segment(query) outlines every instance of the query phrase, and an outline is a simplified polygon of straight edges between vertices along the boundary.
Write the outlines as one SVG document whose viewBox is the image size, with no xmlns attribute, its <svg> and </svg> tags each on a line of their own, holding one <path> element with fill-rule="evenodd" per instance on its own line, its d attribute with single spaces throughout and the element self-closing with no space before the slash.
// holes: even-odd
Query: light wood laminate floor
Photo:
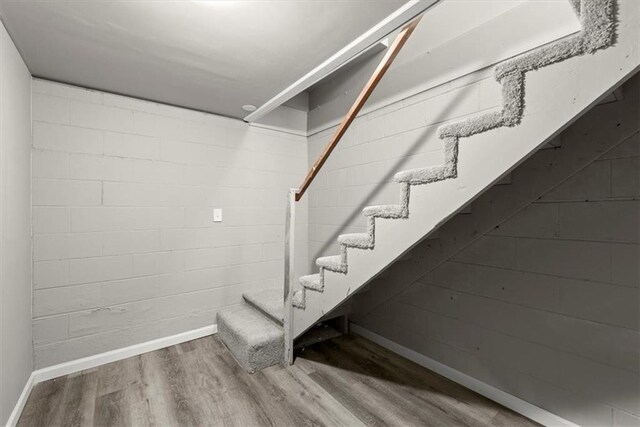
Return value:
<svg viewBox="0 0 640 427">
<path fill-rule="evenodd" d="M 252 375 L 243 371 L 215 335 L 133 357 L 79 373 L 41 383 L 34 388 L 19 421 L 18 426 L 243 426 L 412 426 L 532 426 L 537 424 L 483 397 L 360 337 L 349 335 L 311 346 L 301 353 L 292 367 L 275 366 Z"/>
</svg>

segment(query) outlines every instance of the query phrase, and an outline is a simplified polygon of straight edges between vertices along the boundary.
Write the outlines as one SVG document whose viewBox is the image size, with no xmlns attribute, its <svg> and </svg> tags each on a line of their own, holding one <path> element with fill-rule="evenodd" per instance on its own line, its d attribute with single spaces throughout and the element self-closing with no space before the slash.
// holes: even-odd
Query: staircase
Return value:
<svg viewBox="0 0 640 427">
<path fill-rule="evenodd" d="M 639 68 L 638 35 L 640 4 L 634 0 L 571 0 L 582 24 L 582 30 L 574 35 L 534 50 L 498 65 L 495 70 L 495 77 L 502 87 L 502 108 L 464 120 L 447 123 L 437 130 L 446 150 L 442 165 L 397 172 L 394 178 L 400 188 L 397 204 L 366 207 L 363 212 L 367 225 L 367 233 L 347 234 L 339 236 L 340 254 L 317 259 L 318 273 L 301 277 L 292 299 L 294 310 L 290 325 L 292 338 L 298 337 L 400 258 L 415 245 L 431 235 L 454 214 L 461 213 L 477 197 L 495 184 L 503 183 L 511 170 L 550 141 L 564 128 Z M 218 313 L 218 332 L 243 368 L 252 371 L 284 361 L 285 341 L 283 330 L 283 290 L 277 289 L 244 294 L 242 305 Z"/>
</svg>

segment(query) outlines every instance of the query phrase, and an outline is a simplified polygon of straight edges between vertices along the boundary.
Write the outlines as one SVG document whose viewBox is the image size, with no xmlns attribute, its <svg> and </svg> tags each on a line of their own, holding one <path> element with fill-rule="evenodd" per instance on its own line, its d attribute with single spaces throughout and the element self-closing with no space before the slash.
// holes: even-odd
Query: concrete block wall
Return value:
<svg viewBox="0 0 640 427">
<path fill-rule="evenodd" d="M 393 182 L 393 174 L 403 170 L 443 163 L 443 144 L 436 134 L 436 129 L 443 122 L 501 106 L 500 87 L 492 77 L 492 69 L 485 69 L 360 116 L 356 119 L 311 186 L 308 193 L 309 207 L 309 268 L 315 271 L 315 258 L 338 253 L 337 237 L 342 233 L 361 232 L 366 231 L 366 222 L 361 213 L 363 208 L 370 205 L 396 203 L 399 199 L 399 185 Z M 309 164 L 312 165 L 335 131 L 332 127 L 309 137 Z"/>
<path fill-rule="evenodd" d="M 33 331 L 35 367 L 38 368 L 214 324 L 218 309 L 241 302 L 241 293 L 250 289 L 283 286 L 284 220 L 287 189 L 298 184 L 306 171 L 306 137 L 251 127 L 242 121 L 35 79 L 33 83 Z M 306 203 L 301 204 L 298 211 L 297 247 L 306 248 Z M 223 208 L 223 222 L 214 223 L 212 208 Z M 297 258 L 301 266 L 307 263 L 304 249 Z"/>
<path fill-rule="evenodd" d="M 358 324 L 391 340 L 581 425 L 590 426 L 640 426 L 640 133 L 636 132 L 613 149 L 478 240 L 363 318 L 358 319 Z M 378 286 L 395 279 L 387 276 Z M 564 132 L 578 132 L 570 127 Z"/>
</svg>

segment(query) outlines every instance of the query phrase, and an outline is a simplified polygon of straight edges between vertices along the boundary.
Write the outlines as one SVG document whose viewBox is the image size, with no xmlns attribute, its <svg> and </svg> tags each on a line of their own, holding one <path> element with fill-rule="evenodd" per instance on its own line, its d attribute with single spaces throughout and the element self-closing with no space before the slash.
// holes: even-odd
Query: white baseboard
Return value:
<svg viewBox="0 0 640 427">
<path fill-rule="evenodd" d="M 18 421 L 33 387 L 38 383 L 59 377 L 138 355 L 217 333 L 217 324 L 208 326 L 161 338 L 114 350 L 44 368 L 32 372 L 7 422 L 7 427 L 14 427 Z"/>
<path fill-rule="evenodd" d="M 509 408 L 545 426 L 572 427 L 580 426 L 485 383 L 385 338 L 355 324 L 350 323 L 350 330 L 410 360 Z M 154 340 L 63 363 L 34 371 L 29 378 L 7 422 L 7 427 L 15 427 L 32 389 L 38 383 L 134 356 L 217 333 L 217 325 L 209 326 Z"/>
<path fill-rule="evenodd" d="M 35 385 L 34 380 L 34 375 L 35 374 L 31 373 L 16 404 L 7 421 L 6 426 L 9 427 L 15 427 L 18 421 L 33 387 Z"/>
<path fill-rule="evenodd" d="M 363 337 L 426 368 L 431 370 L 504 406 L 545 426 L 562 427 L 579 427 L 578 425 L 492 386 L 459 371 L 403 346 L 353 323 L 349 323 L 350 330 Z"/>
<path fill-rule="evenodd" d="M 177 334 L 106 352 L 83 358 L 74 360 L 40 369 L 33 372 L 34 384 L 55 378 L 95 367 L 141 354 L 195 339 L 214 334 L 217 332 L 217 324 L 204 327 Z"/>
</svg>

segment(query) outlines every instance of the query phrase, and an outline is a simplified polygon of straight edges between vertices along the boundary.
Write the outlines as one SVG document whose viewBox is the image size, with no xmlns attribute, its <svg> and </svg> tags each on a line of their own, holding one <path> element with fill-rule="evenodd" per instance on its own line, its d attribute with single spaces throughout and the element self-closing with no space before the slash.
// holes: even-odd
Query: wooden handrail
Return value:
<svg viewBox="0 0 640 427">
<path fill-rule="evenodd" d="M 300 200 L 326 161 L 333 150 L 337 145 L 386 72 L 420 21 L 421 17 L 419 16 L 402 29 L 395 39 L 380 63 L 343 119 L 332 138 L 309 171 L 301 185 L 296 192 L 295 197 L 296 202 Z"/>
</svg>

